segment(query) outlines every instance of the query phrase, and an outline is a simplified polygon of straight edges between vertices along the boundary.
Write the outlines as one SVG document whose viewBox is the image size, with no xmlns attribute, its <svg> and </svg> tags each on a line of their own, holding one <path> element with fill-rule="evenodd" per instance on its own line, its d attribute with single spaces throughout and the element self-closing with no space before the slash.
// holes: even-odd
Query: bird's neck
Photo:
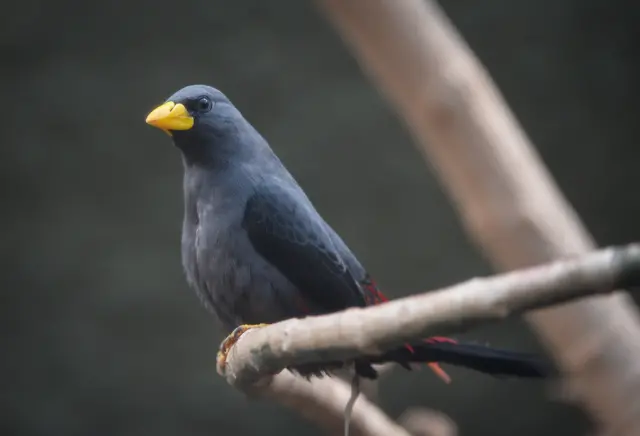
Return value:
<svg viewBox="0 0 640 436">
<path fill-rule="evenodd" d="M 224 129 L 208 129 L 204 128 L 196 132 L 177 132 L 173 142 L 181 149 L 185 166 L 192 168 L 199 168 L 211 172 L 218 172 L 223 171 L 230 166 L 267 159 L 273 154 L 270 148 L 264 139 L 249 123 L 242 120 L 243 125 L 239 126 L 235 124 Z"/>
</svg>

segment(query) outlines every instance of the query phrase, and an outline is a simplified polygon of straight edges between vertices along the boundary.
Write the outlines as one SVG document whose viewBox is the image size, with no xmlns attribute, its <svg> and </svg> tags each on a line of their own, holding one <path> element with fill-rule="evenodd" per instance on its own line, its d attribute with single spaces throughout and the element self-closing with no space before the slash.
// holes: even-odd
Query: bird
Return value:
<svg viewBox="0 0 640 436">
<path fill-rule="evenodd" d="M 227 354 L 235 342 L 246 331 L 288 319 L 327 314 L 351 308 L 383 304 L 388 301 L 372 277 L 339 235 L 321 216 L 303 190 L 264 138 L 221 91 L 211 86 L 198 84 L 187 86 L 177 91 L 147 115 L 146 123 L 165 132 L 180 152 L 183 165 L 183 190 L 184 210 L 181 241 L 181 260 L 186 280 L 207 309 L 214 314 L 227 336 L 221 346 L 218 359 L 224 365 Z M 450 382 L 450 377 L 439 365 L 444 363 L 467 368 L 500 377 L 544 378 L 550 373 L 548 367 L 534 354 L 504 350 L 483 345 L 436 336 L 395 348 L 379 355 L 359 357 L 350 363 L 359 377 L 373 379 L 378 375 L 374 364 L 392 362 L 409 369 L 416 363 L 427 364 L 443 381 Z M 348 362 L 319 362 L 294 366 L 287 369 L 306 377 L 323 376 Z"/>
</svg>

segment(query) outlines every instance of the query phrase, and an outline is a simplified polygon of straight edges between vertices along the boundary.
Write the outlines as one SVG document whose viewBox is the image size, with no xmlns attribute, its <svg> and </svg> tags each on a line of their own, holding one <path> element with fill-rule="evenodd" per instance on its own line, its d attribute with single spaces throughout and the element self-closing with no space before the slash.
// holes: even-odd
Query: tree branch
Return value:
<svg viewBox="0 0 640 436">
<path fill-rule="evenodd" d="M 595 245 L 593 239 L 561 193 L 486 71 L 436 3 L 430 0 L 316 0 L 364 70 L 392 104 L 415 138 L 415 144 L 435 171 L 448 191 L 470 237 L 499 270 L 510 270 L 590 251 Z M 565 374 L 573 394 L 605 431 L 619 431 L 626 434 L 640 434 L 640 319 L 633 303 L 627 295 L 619 293 L 602 298 L 586 299 L 575 303 L 532 313 L 527 319 Z"/>
<path fill-rule="evenodd" d="M 264 328 L 251 330 L 243 335 L 230 351 L 224 368 L 217 368 L 230 384 L 242 389 L 252 390 L 257 386 L 268 385 L 268 375 L 277 373 L 287 367 L 304 363 L 347 360 L 366 355 L 376 355 L 394 347 L 432 335 L 462 331 L 481 323 L 496 321 L 531 310 L 549 306 L 585 296 L 610 292 L 617 288 L 640 285 L 640 243 L 618 248 L 609 248 L 580 257 L 486 278 L 476 278 L 448 288 L 396 300 L 378 306 L 351 309 L 328 315 L 287 320 Z"/>
<path fill-rule="evenodd" d="M 411 431 L 413 436 L 456 436 L 458 433 L 456 424 L 447 416 L 442 413 L 422 408 L 411 408 L 402 413 L 398 420 L 407 430 Z"/>
<path fill-rule="evenodd" d="M 282 404 L 293 408 L 305 417 L 317 423 L 333 434 L 342 434 L 344 418 L 344 408 L 351 394 L 350 385 L 337 378 L 314 378 L 308 381 L 303 378 L 287 372 L 283 372 L 275 376 L 262 378 L 261 383 L 252 386 L 248 386 L 246 392 L 252 395 L 277 401 Z M 365 397 L 361 395 L 355 403 L 351 418 L 350 433 L 355 436 L 410 436 L 409 432 L 396 423 L 374 404 Z"/>
</svg>

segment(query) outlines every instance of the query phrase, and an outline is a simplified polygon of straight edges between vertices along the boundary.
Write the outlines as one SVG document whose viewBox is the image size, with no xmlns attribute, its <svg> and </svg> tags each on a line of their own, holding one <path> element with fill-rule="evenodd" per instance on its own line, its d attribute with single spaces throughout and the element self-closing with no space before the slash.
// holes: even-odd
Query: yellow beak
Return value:
<svg viewBox="0 0 640 436">
<path fill-rule="evenodd" d="M 146 123 L 162 130 L 171 135 L 171 130 L 188 130 L 193 127 L 194 121 L 183 104 L 168 101 L 151 111 L 146 118 Z"/>
</svg>

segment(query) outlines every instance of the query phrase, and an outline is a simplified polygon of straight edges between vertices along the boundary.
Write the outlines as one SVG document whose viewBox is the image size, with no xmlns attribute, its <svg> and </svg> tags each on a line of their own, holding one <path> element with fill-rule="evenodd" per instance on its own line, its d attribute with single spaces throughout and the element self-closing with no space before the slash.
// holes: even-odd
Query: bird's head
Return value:
<svg viewBox="0 0 640 436">
<path fill-rule="evenodd" d="M 226 149 L 225 145 L 230 142 L 236 142 L 246 123 L 243 117 L 224 94 L 215 88 L 204 85 L 191 85 L 181 89 L 168 98 L 166 102 L 154 109 L 147 115 L 146 123 L 160 129 L 171 136 L 176 146 L 181 149 L 186 158 L 193 161 L 201 161 L 213 158 L 215 153 L 222 153 Z"/>
</svg>

